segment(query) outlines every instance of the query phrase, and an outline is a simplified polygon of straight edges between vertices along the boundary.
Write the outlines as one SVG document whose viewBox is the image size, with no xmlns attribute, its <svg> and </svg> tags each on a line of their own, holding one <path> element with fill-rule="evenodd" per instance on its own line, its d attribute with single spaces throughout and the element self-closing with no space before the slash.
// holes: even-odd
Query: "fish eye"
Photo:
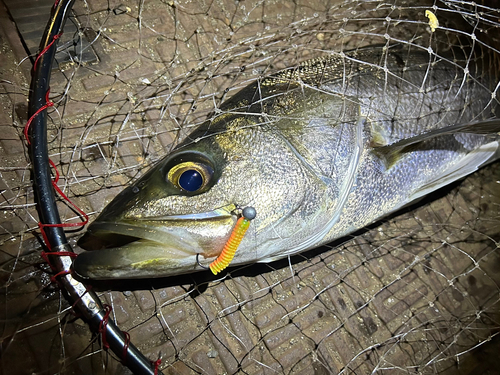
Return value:
<svg viewBox="0 0 500 375">
<path fill-rule="evenodd" d="M 213 170 L 210 166 L 203 163 L 190 161 L 188 162 L 183 162 L 172 167 L 167 174 L 167 178 L 173 185 L 182 190 L 189 193 L 195 193 L 203 190 L 209 183 L 213 175 Z"/>
<path fill-rule="evenodd" d="M 194 170 L 187 170 L 181 174 L 178 181 L 178 185 L 183 189 L 187 191 L 192 192 L 199 190 L 203 184 L 203 178 L 201 174 L 197 171 L 193 169 Z"/>
</svg>

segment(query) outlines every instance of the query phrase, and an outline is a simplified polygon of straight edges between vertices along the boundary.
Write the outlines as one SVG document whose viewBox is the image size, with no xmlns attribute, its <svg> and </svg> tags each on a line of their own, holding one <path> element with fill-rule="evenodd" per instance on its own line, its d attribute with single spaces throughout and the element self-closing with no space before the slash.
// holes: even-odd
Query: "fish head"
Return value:
<svg viewBox="0 0 500 375">
<path fill-rule="evenodd" d="M 297 217 L 304 205 L 304 197 L 315 190 L 313 178 L 279 132 L 267 126 L 260 116 L 222 115 L 219 121 L 207 122 L 137 181 L 117 195 L 89 227 L 87 233 L 79 240 L 79 246 L 89 251 L 81 253 L 73 265 L 76 274 L 85 279 L 145 278 L 167 276 L 202 270 L 220 255 L 244 207 L 254 207 L 257 213 L 235 255 L 231 265 L 248 263 L 271 257 L 280 249 L 282 239 L 288 235 L 277 231 L 284 218 Z M 295 227 L 287 230 L 295 233 Z"/>
</svg>

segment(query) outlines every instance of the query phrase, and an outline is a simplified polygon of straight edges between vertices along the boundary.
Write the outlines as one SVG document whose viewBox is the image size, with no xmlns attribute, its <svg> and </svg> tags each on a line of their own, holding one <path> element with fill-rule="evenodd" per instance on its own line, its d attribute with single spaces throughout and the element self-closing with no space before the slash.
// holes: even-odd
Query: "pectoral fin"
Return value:
<svg viewBox="0 0 500 375">
<path fill-rule="evenodd" d="M 391 168 L 404 154 L 417 150 L 421 147 L 422 143 L 439 137 L 461 133 L 465 133 L 483 135 L 500 135 L 500 119 L 497 118 L 466 124 L 455 125 L 433 130 L 423 134 L 401 140 L 391 144 L 387 144 L 380 139 L 388 139 L 384 135 L 377 132 L 373 136 L 374 142 L 372 142 L 373 152 L 379 156 L 385 163 L 387 169 Z"/>
</svg>

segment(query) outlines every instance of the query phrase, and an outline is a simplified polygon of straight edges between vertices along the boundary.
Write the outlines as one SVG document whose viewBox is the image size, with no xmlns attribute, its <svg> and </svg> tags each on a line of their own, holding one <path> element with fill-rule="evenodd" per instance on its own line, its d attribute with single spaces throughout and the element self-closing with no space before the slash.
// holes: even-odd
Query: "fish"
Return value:
<svg viewBox="0 0 500 375">
<path fill-rule="evenodd" d="M 196 129 L 139 179 L 116 196 L 90 225 L 78 244 L 83 250 L 74 261 L 73 274 L 84 280 L 130 279 L 165 277 L 206 270 L 221 254 L 244 210 L 250 208 L 254 213 L 238 240 L 239 245 L 223 267 L 278 260 L 349 235 L 498 159 L 500 155 L 498 99 L 495 94 L 496 78 L 466 54 L 450 53 L 449 57 L 430 53 L 427 49 L 410 50 L 408 46 L 373 46 L 345 52 L 333 52 L 256 80 L 222 103 L 210 118 Z"/>
</svg>

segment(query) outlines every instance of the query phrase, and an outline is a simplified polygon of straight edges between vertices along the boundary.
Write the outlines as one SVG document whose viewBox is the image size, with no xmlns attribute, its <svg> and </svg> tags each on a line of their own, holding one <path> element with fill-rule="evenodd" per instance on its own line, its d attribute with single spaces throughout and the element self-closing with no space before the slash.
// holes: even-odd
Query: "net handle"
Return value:
<svg viewBox="0 0 500 375">
<path fill-rule="evenodd" d="M 140 375 L 145 374 L 152 375 L 161 373 L 158 369 L 158 361 L 152 363 L 130 342 L 128 334 L 121 331 L 109 316 L 109 308 L 105 308 L 96 294 L 72 277 L 71 273 L 72 257 L 66 254 L 73 251 L 67 241 L 56 203 L 47 144 L 47 109 L 51 106 L 48 97 L 51 72 L 57 46 L 57 41 L 61 35 L 67 18 L 72 8 L 74 0 L 56 0 L 42 38 L 38 54 L 33 67 L 28 110 L 28 116 L 30 120 L 26 128 L 26 133 L 32 165 L 35 196 L 41 226 L 48 250 L 47 255 L 50 259 L 50 264 L 58 278 L 58 282 L 65 291 L 66 296 L 71 304 L 88 322 L 92 331 L 104 336 L 106 344 L 125 365 L 135 374 Z"/>
</svg>

